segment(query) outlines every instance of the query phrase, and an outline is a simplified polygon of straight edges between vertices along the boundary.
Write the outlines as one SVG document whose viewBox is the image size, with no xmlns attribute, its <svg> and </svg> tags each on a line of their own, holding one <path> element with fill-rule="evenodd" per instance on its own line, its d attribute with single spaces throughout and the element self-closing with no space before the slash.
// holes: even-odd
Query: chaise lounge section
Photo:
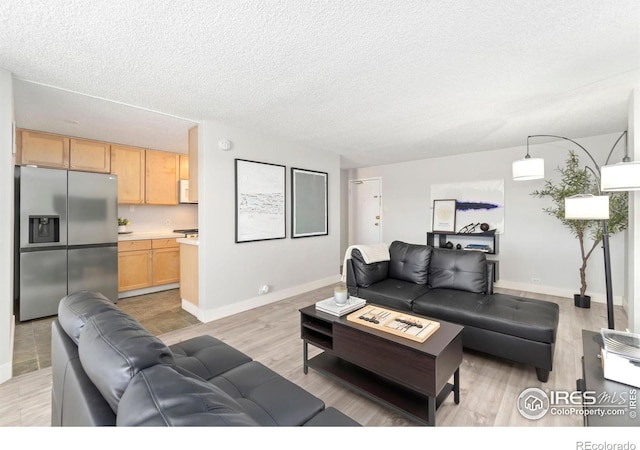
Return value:
<svg viewBox="0 0 640 450">
<path fill-rule="evenodd" d="M 357 248 L 352 249 L 346 260 L 346 279 L 350 295 L 363 298 L 372 303 L 463 325 L 463 347 L 535 367 L 538 379 L 545 383 L 552 369 L 559 315 L 559 307 L 555 303 L 503 294 L 493 293 L 493 282 L 492 265 L 487 263 L 486 256 L 481 252 L 435 248 L 430 246 L 394 241 L 389 247 L 389 260 L 366 263 L 361 251 Z"/>
<path fill-rule="evenodd" d="M 216 338 L 204 335 L 168 347 L 161 340 L 147 332 L 134 318 L 125 313 L 99 292 L 80 291 L 63 298 L 59 305 L 58 316 L 52 325 L 52 426 L 335 426 L 358 426 L 358 423 L 334 408 L 326 408 L 323 401 L 248 356 Z"/>
</svg>

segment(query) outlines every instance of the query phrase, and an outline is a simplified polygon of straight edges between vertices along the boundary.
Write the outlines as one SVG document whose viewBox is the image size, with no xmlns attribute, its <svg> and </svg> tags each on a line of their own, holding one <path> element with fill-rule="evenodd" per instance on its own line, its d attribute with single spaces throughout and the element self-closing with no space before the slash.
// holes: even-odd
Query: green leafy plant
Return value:
<svg viewBox="0 0 640 450">
<path fill-rule="evenodd" d="M 543 208 L 543 211 L 561 221 L 579 241 L 582 263 L 579 270 L 581 284 L 580 291 L 580 296 L 584 296 L 587 288 L 586 271 L 588 259 L 601 241 L 603 237 L 602 220 L 565 220 L 565 198 L 576 195 L 583 194 L 601 195 L 598 188 L 598 182 L 590 171 L 581 166 L 579 160 L 574 151 L 570 151 L 564 167 L 560 167 L 556 169 L 562 176 L 557 184 L 549 180 L 545 180 L 544 188 L 531 193 L 534 197 L 551 199 L 553 206 Z M 609 235 L 626 230 L 628 223 L 628 192 L 611 192 L 609 198 L 610 217 L 608 221 L 608 229 Z"/>
<path fill-rule="evenodd" d="M 118 226 L 125 226 L 129 225 L 130 222 L 129 221 L 127 218 L 118 218 Z"/>
</svg>

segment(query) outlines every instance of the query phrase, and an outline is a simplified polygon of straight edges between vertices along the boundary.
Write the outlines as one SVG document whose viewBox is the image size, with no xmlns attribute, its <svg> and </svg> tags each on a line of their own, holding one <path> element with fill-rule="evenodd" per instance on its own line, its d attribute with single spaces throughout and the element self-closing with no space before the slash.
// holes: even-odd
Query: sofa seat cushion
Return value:
<svg viewBox="0 0 640 450">
<path fill-rule="evenodd" d="M 415 300 L 413 304 L 413 311 L 418 314 L 459 324 L 465 326 L 471 326 L 538 342 L 549 343 L 554 343 L 559 319 L 559 308 L 556 303 L 501 294 L 487 295 L 449 289 L 432 289 L 429 293 Z"/>
<path fill-rule="evenodd" d="M 238 403 L 216 386 L 201 380 L 184 376 L 168 365 L 157 365 L 141 371 L 131 380 L 120 401 L 117 419 L 117 426 L 256 426 L 257 424 L 242 408 Z"/>
<path fill-rule="evenodd" d="M 416 284 L 412 282 L 390 278 L 374 284 L 367 288 L 358 288 L 358 296 L 365 299 L 369 302 L 379 305 L 393 308 L 404 311 L 411 311 L 413 300 L 423 295 L 429 291 L 429 286 L 422 284 Z"/>
<path fill-rule="evenodd" d="M 58 306 L 58 320 L 63 329 L 77 346 L 80 334 L 87 320 L 94 315 L 105 311 L 116 310 L 120 310 L 114 303 L 99 292 L 89 291 L 79 291 L 68 295 L 61 299 Z"/>
<path fill-rule="evenodd" d="M 133 317 L 118 309 L 97 314 L 88 319 L 80 336 L 78 348 L 79 357 L 85 372 L 103 396 L 114 412 L 118 413 L 118 404 L 131 379 L 140 371 L 157 364 L 174 364 L 174 358 L 168 347 L 159 339 L 151 334 L 145 329 Z"/>
<path fill-rule="evenodd" d="M 431 264 L 429 270 L 429 286 L 433 288 L 444 288 L 460 290 L 478 293 L 487 293 L 487 270 L 486 257 L 484 253 L 480 252 L 434 248 L 431 258 Z"/>
<path fill-rule="evenodd" d="M 231 369 L 246 363 L 252 360 L 250 357 L 218 339 L 208 335 L 203 335 L 169 346 L 174 356 L 176 366 L 186 370 L 205 380 L 209 380 Z"/>
<path fill-rule="evenodd" d="M 425 245 L 411 244 L 399 241 L 394 241 L 389 247 L 390 258 L 389 265 L 389 277 L 395 279 L 407 281 L 423 285 L 428 283 L 430 261 L 432 253 L 432 247 Z"/>
<path fill-rule="evenodd" d="M 315 416 L 309 421 L 304 424 L 304 426 L 322 426 L 326 427 L 347 426 L 362 426 L 358 422 L 347 416 L 338 410 L 332 407 L 328 407 Z"/>
<path fill-rule="evenodd" d="M 275 372 L 258 362 L 253 361 L 230 370 L 221 375 L 210 380 L 212 384 L 219 387 L 230 396 L 261 426 L 299 426 L 304 424 L 325 408 L 321 400 Z"/>
</svg>

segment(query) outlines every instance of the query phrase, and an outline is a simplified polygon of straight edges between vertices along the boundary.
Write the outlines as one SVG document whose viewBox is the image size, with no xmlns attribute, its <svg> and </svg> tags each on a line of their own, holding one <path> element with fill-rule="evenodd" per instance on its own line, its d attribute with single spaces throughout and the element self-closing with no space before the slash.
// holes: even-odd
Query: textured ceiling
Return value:
<svg viewBox="0 0 640 450">
<path fill-rule="evenodd" d="M 21 0 L 0 9 L 0 67 L 14 73 L 17 126 L 178 151 L 186 149 L 186 130 L 194 120 L 210 119 L 280 137 L 314 149 L 331 151 L 342 155 L 343 167 L 358 167 L 523 145 L 528 134 L 557 134 L 575 138 L 620 131 L 627 127 L 627 102 L 632 89 L 640 86 L 640 3 L 636 0 L 448 0 L 348 0 L 234 1 L 186 0 L 177 2 L 114 0 L 107 2 Z"/>
</svg>

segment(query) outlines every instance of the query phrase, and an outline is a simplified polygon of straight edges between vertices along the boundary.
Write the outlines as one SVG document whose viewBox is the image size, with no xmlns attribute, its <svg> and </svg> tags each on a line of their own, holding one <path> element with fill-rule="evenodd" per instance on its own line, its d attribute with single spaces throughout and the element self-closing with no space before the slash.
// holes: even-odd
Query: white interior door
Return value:
<svg viewBox="0 0 640 450">
<path fill-rule="evenodd" d="M 381 179 L 367 179 L 365 180 L 353 180 L 349 181 L 349 245 L 369 245 L 381 242 L 382 235 L 381 204 Z"/>
</svg>

